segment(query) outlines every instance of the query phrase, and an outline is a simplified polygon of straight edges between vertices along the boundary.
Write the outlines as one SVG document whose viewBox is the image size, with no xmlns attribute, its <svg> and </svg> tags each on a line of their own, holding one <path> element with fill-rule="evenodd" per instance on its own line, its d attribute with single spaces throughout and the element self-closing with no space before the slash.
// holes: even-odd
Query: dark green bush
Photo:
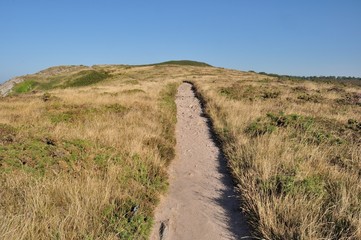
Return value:
<svg viewBox="0 0 361 240">
<path fill-rule="evenodd" d="M 307 94 L 309 93 L 306 93 L 299 95 L 297 98 L 300 100 L 316 103 L 320 103 L 323 99 L 321 96 L 317 95 L 313 94 L 315 95 Z"/>
<path fill-rule="evenodd" d="M 246 128 L 246 132 L 253 136 L 257 136 L 262 135 L 267 133 L 271 133 L 278 128 L 292 127 L 296 129 L 304 131 L 308 131 L 311 127 L 314 122 L 314 118 L 293 114 L 286 115 L 282 112 L 277 114 L 273 113 L 269 113 L 264 117 L 259 118 L 254 122 L 253 122 Z"/>
</svg>

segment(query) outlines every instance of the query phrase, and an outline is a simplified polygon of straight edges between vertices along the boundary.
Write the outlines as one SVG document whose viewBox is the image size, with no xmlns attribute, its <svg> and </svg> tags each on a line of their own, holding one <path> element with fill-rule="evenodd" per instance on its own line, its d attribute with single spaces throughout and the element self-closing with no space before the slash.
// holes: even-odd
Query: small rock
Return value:
<svg viewBox="0 0 361 240">
<path fill-rule="evenodd" d="M 160 226 L 159 231 L 160 240 L 165 240 L 167 234 L 168 228 L 169 220 L 167 220 L 162 222 L 161 222 Z"/>
<path fill-rule="evenodd" d="M 55 146 L 56 144 L 56 140 L 53 139 L 49 137 L 46 137 L 44 140 L 44 142 L 48 145 L 50 145 Z"/>
</svg>

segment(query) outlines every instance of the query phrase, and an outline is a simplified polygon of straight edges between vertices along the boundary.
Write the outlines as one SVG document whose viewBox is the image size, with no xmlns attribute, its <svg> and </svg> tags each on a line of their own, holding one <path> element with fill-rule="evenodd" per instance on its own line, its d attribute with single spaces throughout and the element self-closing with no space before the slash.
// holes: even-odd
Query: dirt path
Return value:
<svg viewBox="0 0 361 240">
<path fill-rule="evenodd" d="M 198 240 L 205 239 L 209 240 L 214 239 L 238 239 L 249 235 L 246 223 L 239 209 L 239 203 L 237 199 L 237 194 L 234 190 L 232 181 L 227 172 L 226 164 L 219 150 L 213 140 L 207 123 L 207 119 L 201 116 L 202 112 L 199 100 L 195 96 L 191 84 L 184 83 L 179 87 L 176 99 L 178 120 L 176 129 L 177 147 L 176 151 L 177 157 L 172 163 L 169 170 L 170 180 L 169 192 L 162 200 L 156 211 L 155 218 L 155 225 L 151 234 L 150 240 L 177 240 L 181 239 L 190 240 L 194 239 Z"/>
</svg>

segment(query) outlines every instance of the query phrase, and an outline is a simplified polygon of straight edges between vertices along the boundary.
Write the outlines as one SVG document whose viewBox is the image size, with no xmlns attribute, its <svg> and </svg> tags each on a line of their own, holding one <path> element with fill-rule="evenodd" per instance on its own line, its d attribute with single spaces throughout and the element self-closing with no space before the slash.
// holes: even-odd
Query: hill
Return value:
<svg viewBox="0 0 361 240">
<path fill-rule="evenodd" d="M 212 67 L 212 66 L 206 63 L 202 62 L 193 61 L 187 60 L 171 60 L 173 61 L 168 61 L 160 63 L 152 64 L 155 65 L 176 65 L 187 66 L 191 66 L 208 67 Z"/>
<path fill-rule="evenodd" d="M 110 79 L 113 75 L 106 70 L 112 67 L 111 65 L 97 65 L 90 67 L 82 65 L 78 66 L 71 65 L 73 66 L 63 66 L 51 67 L 35 74 L 28 75 L 14 78 L 0 85 L 0 95 L 4 96 L 8 94 L 12 91 L 15 93 L 24 93 L 39 90 L 48 90 L 56 88 L 61 88 L 85 86 L 94 84 L 102 81 L 106 79 Z M 154 64 L 144 65 L 140 65 L 137 67 L 148 66 L 158 66 L 165 65 L 186 66 L 211 67 L 209 64 L 201 62 L 186 60 L 179 60 L 175 61 L 168 61 Z M 127 68 L 136 67 L 138 65 L 122 65 Z"/>
<path fill-rule="evenodd" d="M 52 67 L 38 73 L 19 77 L 11 85 L 12 91 L 0 99 L 0 238 L 9 239 L 146 239 L 153 223 L 153 211 L 167 187 L 167 166 L 174 157 L 175 95 L 177 88 L 182 81 L 192 82 L 204 104 L 205 112 L 210 116 L 242 199 L 242 208 L 248 216 L 255 237 L 269 239 L 360 239 L 361 199 L 360 177 L 361 173 L 361 86 L 352 82 L 328 82 L 267 75 L 206 66 L 181 61 L 141 66 L 121 65 L 67 66 Z"/>
</svg>

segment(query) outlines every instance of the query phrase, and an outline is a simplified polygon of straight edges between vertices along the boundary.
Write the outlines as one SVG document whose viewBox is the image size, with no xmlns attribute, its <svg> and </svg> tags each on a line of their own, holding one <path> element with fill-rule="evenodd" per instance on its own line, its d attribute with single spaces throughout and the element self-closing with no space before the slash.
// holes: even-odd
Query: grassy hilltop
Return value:
<svg viewBox="0 0 361 240">
<path fill-rule="evenodd" d="M 188 61 L 171 61 L 165 63 L 139 66 L 121 65 L 71 66 L 52 67 L 35 74 L 20 77 L 22 81 L 14 86 L 11 93 L 0 100 L 0 239 L 146 239 L 152 224 L 153 211 L 159 200 L 159 196 L 167 190 L 167 166 L 174 157 L 176 112 L 174 100 L 177 87 L 183 80 L 192 81 L 205 103 L 206 111 L 212 119 L 224 151 L 229 160 L 229 166 L 242 194 L 242 207 L 247 214 L 257 236 L 269 239 L 361 239 L 361 86 L 353 82 L 325 81 L 298 79 L 218 68 L 203 63 Z"/>
</svg>

